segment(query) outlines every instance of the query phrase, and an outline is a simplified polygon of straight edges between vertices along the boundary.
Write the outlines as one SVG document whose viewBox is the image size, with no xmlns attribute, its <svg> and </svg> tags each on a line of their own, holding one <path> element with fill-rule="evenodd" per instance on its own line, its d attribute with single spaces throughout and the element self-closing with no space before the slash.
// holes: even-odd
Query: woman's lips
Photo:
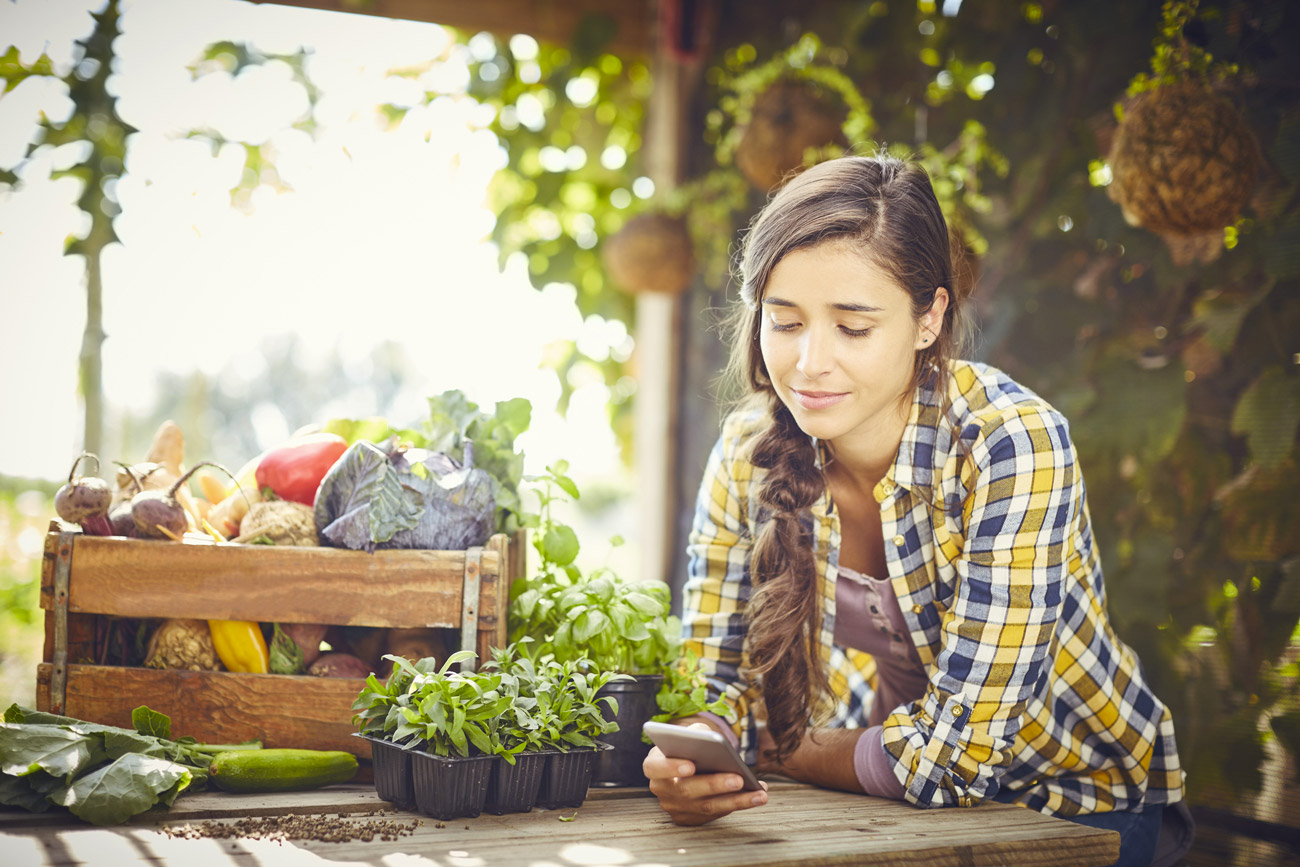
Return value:
<svg viewBox="0 0 1300 867">
<path fill-rule="evenodd" d="M 805 391 L 793 390 L 796 399 L 802 408 L 809 410 L 818 410 L 825 409 L 834 405 L 846 397 L 848 393 L 842 393 L 818 391 Z"/>
</svg>

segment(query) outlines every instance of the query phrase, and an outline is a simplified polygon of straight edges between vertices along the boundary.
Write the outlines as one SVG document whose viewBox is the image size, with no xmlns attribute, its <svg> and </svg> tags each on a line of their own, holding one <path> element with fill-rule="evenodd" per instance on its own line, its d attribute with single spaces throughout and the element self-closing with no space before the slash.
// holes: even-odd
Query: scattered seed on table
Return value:
<svg viewBox="0 0 1300 867">
<path fill-rule="evenodd" d="M 161 826 L 161 832 L 169 836 L 187 839 L 207 838 L 245 838 L 270 840 L 281 843 L 287 840 L 315 840 L 325 842 L 373 841 L 375 836 L 395 839 L 412 835 L 420 823 L 417 819 L 407 823 L 391 820 L 359 820 L 345 819 L 341 813 L 338 818 L 311 814 L 299 816 L 294 815 L 246 818 L 230 822 L 207 820 L 194 824 Z"/>
</svg>

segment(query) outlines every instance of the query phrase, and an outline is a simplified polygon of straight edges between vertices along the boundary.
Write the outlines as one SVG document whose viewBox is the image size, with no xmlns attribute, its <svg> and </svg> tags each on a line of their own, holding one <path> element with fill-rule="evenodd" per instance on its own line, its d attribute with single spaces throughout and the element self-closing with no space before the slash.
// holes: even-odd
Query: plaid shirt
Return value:
<svg viewBox="0 0 1300 867">
<path fill-rule="evenodd" d="M 881 515 L 888 575 L 930 683 L 921 700 L 895 710 L 884 722 L 883 742 L 909 802 L 922 806 L 972 805 L 1008 787 L 1026 807 L 1061 816 L 1171 804 L 1184 796 L 1170 713 L 1145 684 L 1138 658 L 1112 631 L 1081 474 L 1065 419 L 1044 401 L 991 366 L 954 361 L 949 382 L 950 412 L 945 420 L 937 392 L 918 388 L 896 460 L 874 491 Z M 714 698 L 720 695 L 738 712 L 737 731 L 746 760 L 755 762 L 754 711 L 761 687 L 747 679 L 744 608 L 751 592 L 750 547 L 764 516 L 752 496 L 765 472 L 749 463 L 746 449 L 761 426 L 761 414 L 740 412 L 728 418 L 703 475 L 691 537 L 683 621 L 686 646 L 700 655 Z M 836 705 L 819 725 L 855 728 L 865 720 L 873 699 L 874 663 L 869 655 L 833 644 L 840 523 L 827 492 L 801 518 L 812 532 L 824 603 L 819 650 L 829 664 Z"/>
</svg>

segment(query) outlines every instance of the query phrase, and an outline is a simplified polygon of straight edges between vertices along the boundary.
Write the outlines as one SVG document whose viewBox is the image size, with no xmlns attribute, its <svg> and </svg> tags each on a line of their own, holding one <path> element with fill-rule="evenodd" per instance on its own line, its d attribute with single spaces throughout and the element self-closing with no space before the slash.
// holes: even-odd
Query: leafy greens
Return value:
<svg viewBox="0 0 1300 867">
<path fill-rule="evenodd" d="M 132 712 L 134 730 L 99 724 L 12 705 L 6 710 L 0 728 L 0 805 L 15 806 L 35 812 L 44 812 L 51 804 L 64 806 L 81 819 L 97 825 L 116 825 L 161 803 L 168 808 L 182 792 L 202 789 L 206 785 L 211 755 L 224 750 L 260 748 L 259 742 L 236 745 L 206 745 L 196 743 L 193 738 L 170 739 L 170 717 L 141 705 Z"/>
</svg>

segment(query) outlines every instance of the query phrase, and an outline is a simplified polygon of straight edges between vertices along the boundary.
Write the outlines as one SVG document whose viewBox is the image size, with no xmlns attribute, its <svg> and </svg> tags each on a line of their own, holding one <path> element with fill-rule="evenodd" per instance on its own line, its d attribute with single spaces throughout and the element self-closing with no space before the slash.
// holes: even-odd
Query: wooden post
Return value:
<svg viewBox="0 0 1300 867">
<path fill-rule="evenodd" d="M 643 292 L 637 295 L 635 339 L 639 373 L 636 406 L 635 440 L 638 522 L 641 534 L 640 578 L 667 581 L 678 560 L 673 550 L 675 514 L 677 504 L 676 467 L 677 453 L 677 394 L 680 365 L 679 338 L 681 331 L 682 304 L 680 296 Z M 655 84 L 647 108 L 644 155 L 646 170 L 660 196 L 678 185 L 683 172 L 685 118 L 689 94 L 696 76 L 669 51 L 660 15 L 651 70 Z"/>
</svg>

